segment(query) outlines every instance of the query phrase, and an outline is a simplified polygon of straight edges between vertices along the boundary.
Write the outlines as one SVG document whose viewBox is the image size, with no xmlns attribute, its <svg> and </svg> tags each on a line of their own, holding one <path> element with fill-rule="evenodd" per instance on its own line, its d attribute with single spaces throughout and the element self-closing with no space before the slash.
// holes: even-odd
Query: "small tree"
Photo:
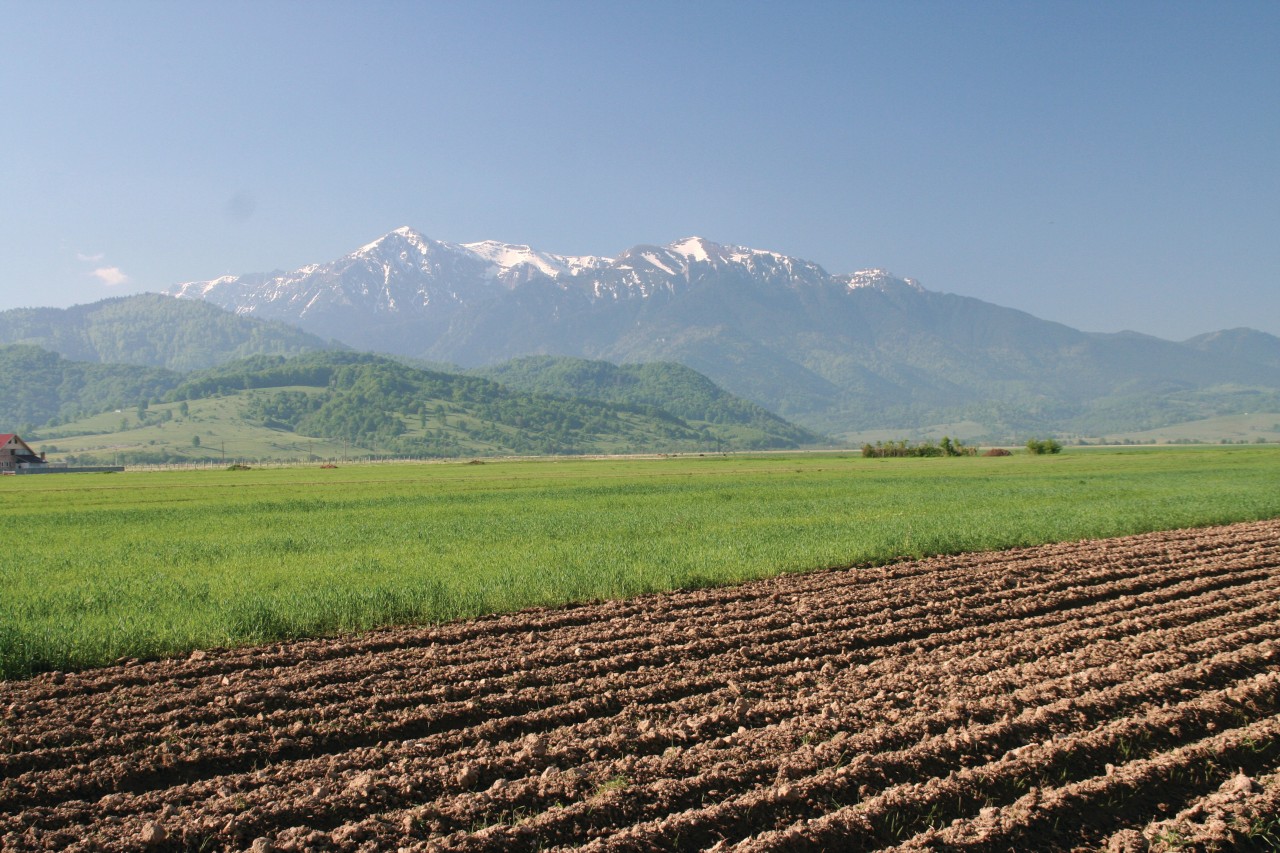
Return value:
<svg viewBox="0 0 1280 853">
<path fill-rule="evenodd" d="M 201 441 L 199 435 L 193 435 L 191 443 L 193 447 L 201 447 Z"/>
<path fill-rule="evenodd" d="M 1033 439 L 1027 440 L 1026 447 L 1029 452 L 1036 455 L 1053 454 L 1061 453 L 1062 448 L 1061 444 L 1053 439 Z"/>
</svg>

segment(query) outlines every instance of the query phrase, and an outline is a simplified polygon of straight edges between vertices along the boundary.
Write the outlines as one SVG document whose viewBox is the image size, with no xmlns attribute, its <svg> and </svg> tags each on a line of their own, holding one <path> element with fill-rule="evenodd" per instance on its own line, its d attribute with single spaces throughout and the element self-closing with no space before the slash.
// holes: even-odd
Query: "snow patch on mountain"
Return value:
<svg viewBox="0 0 1280 853">
<path fill-rule="evenodd" d="M 536 251 L 527 245 L 502 243 L 497 241 L 487 240 L 478 242 L 462 244 L 462 248 L 469 251 L 486 260 L 502 274 L 522 265 L 531 267 L 551 278 L 561 275 L 574 275 L 584 271 L 598 268 L 612 262 L 612 259 L 593 256 L 564 256 Z"/>
<path fill-rule="evenodd" d="M 672 295 L 697 286 L 708 276 L 728 274 L 765 286 L 799 290 L 810 288 L 839 288 L 850 291 L 866 287 L 910 286 L 923 291 L 917 283 L 876 268 L 834 277 L 817 264 L 771 251 L 718 243 L 699 236 L 684 237 L 666 246 L 638 245 L 614 258 L 588 255 L 570 256 L 541 252 L 527 245 L 488 240 L 461 244 L 432 239 L 405 225 L 332 262 L 305 266 L 292 272 L 220 277 L 209 281 L 181 283 L 167 291 L 176 297 L 204 299 L 236 312 L 293 321 L 321 315 L 336 325 L 359 314 L 444 317 L 455 309 L 484 304 L 539 281 L 554 282 L 558 289 L 593 302 L 647 299 L 661 293 Z"/>
<path fill-rule="evenodd" d="M 667 265 L 657 253 L 653 252 L 644 252 L 641 256 L 652 265 L 660 269 L 664 272 L 670 275 L 678 275 L 677 270 Z"/>
<path fill-rule="evenodd" d="M 865 288 L 878 288 L 882 289 L 896 285 L 905 285 L 914 290 L 922 292 L 926 290 L 916 280 L 909 278 L 899 278 L 885 269 L 874 268 L 860 271 L 844 276 L 838 277 L 850 291 Z"/>
<path fill-rule="evenodd" d="M 707 248 L 707 242 L 703 238 L 694 236 L 673 243 L 669 247 L 671 251 L 697 261 L 705 262 L 710 260 L 710 254 Z"/>
</svg>

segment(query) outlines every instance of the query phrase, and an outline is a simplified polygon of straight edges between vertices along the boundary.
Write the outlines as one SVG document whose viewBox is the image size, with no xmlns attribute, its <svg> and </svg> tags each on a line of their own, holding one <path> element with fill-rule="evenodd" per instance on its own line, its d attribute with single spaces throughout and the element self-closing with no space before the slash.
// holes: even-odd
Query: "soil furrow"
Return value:
<svg viewBox="0 0 1280 853">
<path fill-rule="evenodd" d="M 314 753 L 330 754 L 369 745 L 378 741 L 420 737 L 433 728 L 451 729 L 466 728 L 466 722 L 475 716 L 476 709 L 437 707 L 428 710 L 440 713 L 426 720 L 413 716 L 401 718 L 361 714 L 358 709 L 345 709 L 344 713 L 355 715 L 349 731 L 335 730 L 325 739 L 316 738 L 304 745 Z M 296 745 L 287 743 L 282 748 L 254 741 L 250 732 L 239 737 L 225 733 L 208 736 L 191 740 L 190 745 L 199 747 L 203 743 L 201 765 L 169 766 L 165 742 L 153 748 L 151 755 L 134 747 L 135 760 L 143 766 L 165 768 L 156 778 L 189 780 L 199 776 L 198 767 L 208 766 L 220 775 L 261 761 L 286 759 Z M 489 739 L 499 739 L 511 731 L 521 734 L 536 730 L 528 719 L 518 719 L 503 727 L 500 723 L 504 715 L 523 711 L 535 706 L 558 707 L 541 698 L 509 699 L 508 694 L 485 703 L 490 722 L 500 726 L 484 734 Z M 595 694 L 617 694 L 614 712 L 623 706 L 673 705 L 681 696 L 670 694 L 656 696 L 615 683 L 601 684 Z M 559 706 L 561 713 L 558 719 L 552 710 L 545 710 L 538 722 L 542 728 L 593 714 L 589 702 L 579 701 Z M 713 666 L 713 675 L 702 679 L 687 679 L 685 695 L 705 696 L 723 690 L 727 678 L 715 675 Z M 790 660 L 783 670 L 769 673 L 775 681 L 805 669 L 807 665 Z M 76 792 L 51 790 L 46 793 L 51 796 L 91 798 L 103 792 L 91 790 Z M 955 656 L 962 657 L 969 651 L 958 637 L 949 637 L 946 645 Z M 279 719 L 259 721 L 241 718 L 244 725 L 258 728 L 279 727 Z M 126 785 L 119 775 L 125 770 L 116 764 L 112 776 L 119 791 Z M 1012 654 L 1024 657 L 1041 657 L 1045 650 L 1037 649 Z M 15 755 L 9 776 L 24 763 Z M 212 743 L 217 736 L 227 741 L 221 751 Z M 148 786 L 140 782 L 126 787 L 136 791 Z M 451 726 L 440 722 L 442 716 L 456 723 Z M 778 692 L 787 693 L 791 686 L 783 684 Z M 657 676 L 665 680 L 670 677 L 660 671 Z M 28 764 L 37 763 L 37 756 L 31 756 Z M 183 737 L 179 731 L 166 737 Z M 1245 603 L 1239 600 L 1234 603 L 1237 608 Z"/>
<path fill-rule="evenodd" d="M 1151 846 L 1176 829 L 1220 840 L 1227 819 L 1263 838 L 1265 807 L 1274 803 L 1280 699 L 1280 520 L 789 575 L 746 585 L 498 616 L 456 624 L 234 650 L 0 683 L 0 849 L 231 850 L 387 849 L 530 850 L 559 846 L 607 849 L 873 849 L 887 845 L 1061 849 L 1141 838 Z"/>
</svg>

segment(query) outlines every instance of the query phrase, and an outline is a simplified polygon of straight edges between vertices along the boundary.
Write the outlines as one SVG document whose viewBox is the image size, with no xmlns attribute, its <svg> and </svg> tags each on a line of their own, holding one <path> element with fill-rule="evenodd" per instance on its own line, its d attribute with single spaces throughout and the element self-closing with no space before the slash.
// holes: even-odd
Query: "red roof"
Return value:
<svg viewBox="0 0 1280 853">
<path fill-rule="evenodd" d="M 0 448 L 13 441 L 25 449 L 26 453 L 31 455 L 35 455 L 34 451 L 19 437 L 13 433 L 0 434 Z"/>
</svg>

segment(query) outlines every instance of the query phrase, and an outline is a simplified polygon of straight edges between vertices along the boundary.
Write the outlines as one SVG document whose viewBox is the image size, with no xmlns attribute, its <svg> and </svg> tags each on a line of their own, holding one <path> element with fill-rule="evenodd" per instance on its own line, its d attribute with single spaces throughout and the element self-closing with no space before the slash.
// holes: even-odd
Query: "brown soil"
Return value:
<svg viewBox="0 0 1280 853">
<path fill-rule="evenodd" d="M 1141 833 L 1150 842 L 1150 851 L 1199 850 L 1231 850 L 1250 847 L 1261 850 L 1280 850 L 1280 773 L 1253 779 L 1241 772 L 1226 781 L 1214 792 L 1196 801 L 1172 818 L 1154 823 Z"/>
<path fill-rule="evenodd" d="M 1279 520 L 792 576 L 735 587 L 509 615 L 443 626 L 229 651 L 0 684 L 0 848 L 7 850 L 541 850 L 565 847 L 610 850 L 1145 849 L 1266 846 L 1280 788 L 1280 524 Z"/>
</svg>

